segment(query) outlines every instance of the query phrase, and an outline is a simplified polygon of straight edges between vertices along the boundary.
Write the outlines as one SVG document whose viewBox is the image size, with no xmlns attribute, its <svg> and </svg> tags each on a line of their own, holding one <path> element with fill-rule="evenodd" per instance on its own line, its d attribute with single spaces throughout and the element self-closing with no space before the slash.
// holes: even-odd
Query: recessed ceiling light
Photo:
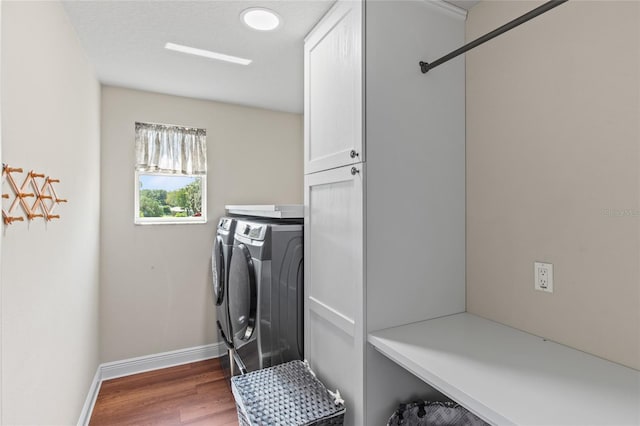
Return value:
<svg viewBox="0 0 640 426">
<path fill-rule="evenodd" d="M 261 31 L 269 31 L 274 30 L 280 26 L 281 20 L 279 16 L 272 10 L 264 8 L 250 8 L 245 10 L 241 14 L 241 20 L 248 26 L 253 29 Z"/>
<path fill-rule="evenodd" d="M 252 60 L 229 55 L 227 55 L 215 52 L 172 43 L 165 43 L 165 49 L 171 50 L 183 53 L 229 62 L 237 64 L 246 65 L 250 64 Z"/>
</svg>

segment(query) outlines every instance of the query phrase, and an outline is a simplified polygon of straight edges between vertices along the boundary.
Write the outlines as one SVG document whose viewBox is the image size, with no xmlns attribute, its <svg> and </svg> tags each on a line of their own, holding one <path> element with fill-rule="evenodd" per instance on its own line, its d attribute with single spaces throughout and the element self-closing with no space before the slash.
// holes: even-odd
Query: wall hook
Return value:
<svg viewBox="0 0 640 426">
<path fill-rule="evenodd" d="M 59 204 L 68 202 L 67 199 L 60 198 L 52 184 L 61 182 L 60 180 L 52 178 L 42 173 L 37 173 L 32 170 L 27 173 L 21 185 L 18 187 L 18 179 L 12 174 L 23 173 L 23 169 L 3 164 L 2 176 L 11 190 L 9 193 L 2 193 L 2 200 L 10 200 L 8 211 L 2 208 L 2 214 L 4 223 L 8 225 L 18 221 L 23 222 L 25 217 L 15 215 L 19 205 L 29 221 L 39 218 L 43 218 L 47 221 L 54 219 L 60 219 L 60 215 L 56 214 L 52 214 L 55 207 Z M 35 198 L 33 205 L 27 204 L 27 198 Z M 45 179 L 41 186 L 38 179 Z"/>
</svg>

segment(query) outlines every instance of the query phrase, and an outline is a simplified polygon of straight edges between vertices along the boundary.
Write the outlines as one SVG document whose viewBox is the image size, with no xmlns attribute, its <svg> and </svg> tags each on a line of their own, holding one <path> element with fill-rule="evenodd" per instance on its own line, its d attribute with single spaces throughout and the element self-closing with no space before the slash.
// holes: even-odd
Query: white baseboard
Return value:
<svg viewBox="0 0 640 426">
<path fill-rule="evenodd" d="M 150 355 L 105 363 L 99 365 L 88 393 L 78 422 L 78 426 L 87 426 L 89 422 L 99 391 L 102 381 L 116 378 L 199 361 L 219 357 L 227 351 L 223 343 L 211 344 Z"/>
<path fill-rule="evenodd" d="M 84 426 L 88 425 L 100 388 L 102 380 L 101 379 L 101 373 L 100 366 L 98 366 L 92 382 L 91 384 L 77 424 L 79 426 Z"/>
<path fill-rule="evenodd" d="M 224 345 L 220 343 L 206 345 L 167 352 L 106 363 L 100 365 L 101 379 L 106 380 L 179 365 L 214 358 L 221 356 L 224 350 Z"/>
</svg>

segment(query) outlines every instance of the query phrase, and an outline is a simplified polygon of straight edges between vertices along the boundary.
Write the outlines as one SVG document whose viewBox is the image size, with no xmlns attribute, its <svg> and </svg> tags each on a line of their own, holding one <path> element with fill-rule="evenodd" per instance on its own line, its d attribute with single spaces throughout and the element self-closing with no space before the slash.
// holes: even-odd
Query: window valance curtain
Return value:
<svg viewBox="0 0 640 426">
<path fill-rule="evenodd" d="M 178 173 L 192 175 L 206 174 L 207 169 L 206 146 L 206 130 L 201 129 L 159 124 L 141 123 L 136 123 L 136 170 L 144 172 Z"/>
</svg>

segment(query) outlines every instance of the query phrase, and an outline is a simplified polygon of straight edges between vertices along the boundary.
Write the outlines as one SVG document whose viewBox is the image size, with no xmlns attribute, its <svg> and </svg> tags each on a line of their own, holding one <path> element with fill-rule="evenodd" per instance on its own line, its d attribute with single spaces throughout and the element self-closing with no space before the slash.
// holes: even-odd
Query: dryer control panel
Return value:
<svg viewBox="0 0 640 426">
<path fill-rule="evenodd" d="M 264 240 L 266 235 L 267 230 L 267 226 L 263 224 L 259 224 L 246 222 L 239 222 L 238 227 L 236 233 L 255 240 Z"/>
</svg>

